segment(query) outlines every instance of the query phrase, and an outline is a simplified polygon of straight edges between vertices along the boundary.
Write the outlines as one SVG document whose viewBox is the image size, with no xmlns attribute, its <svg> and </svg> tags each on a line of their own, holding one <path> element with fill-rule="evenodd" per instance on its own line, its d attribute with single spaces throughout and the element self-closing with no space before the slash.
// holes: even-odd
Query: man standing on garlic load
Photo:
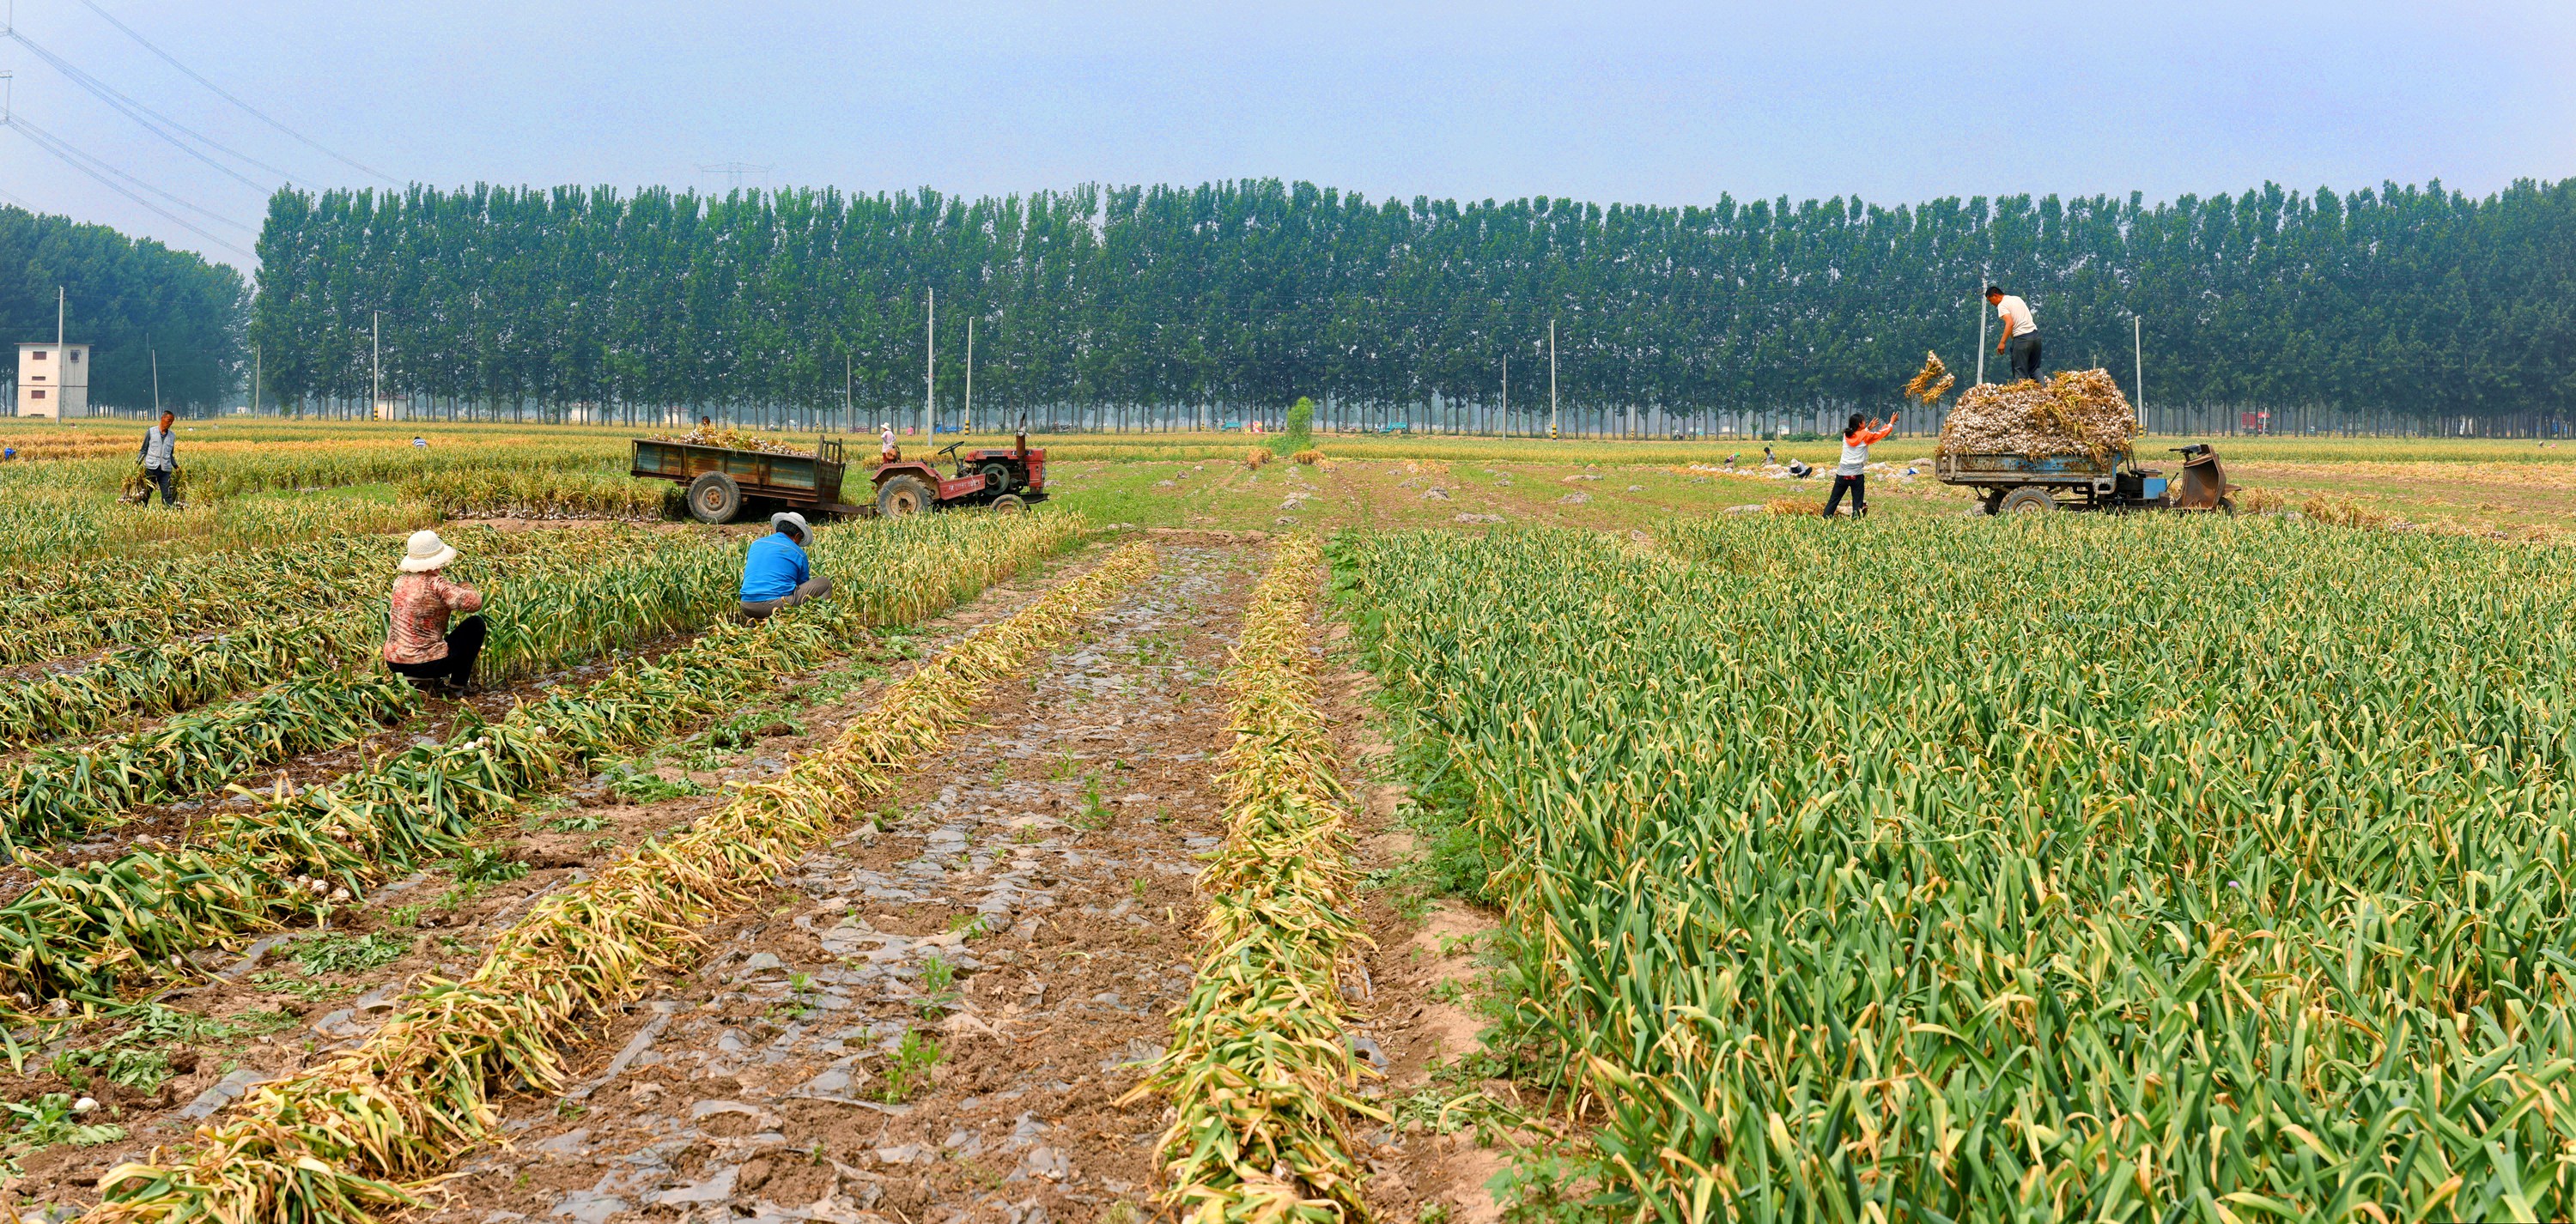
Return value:
<svg viewBox="0 0 2576 1224">
<path fill-rule="evenodd" d="M 1990 284 L 1985 287 L 1985 298 L 2003 322 L 2003 336 L 1998 339 L 1995 352 L 2009 354 L 2013 378 L 2035 380 L 2040 377 L 2042 346 L 2031 310 L 2022 298 L 2004 292 L 2000 286 Z"/>
</svg>

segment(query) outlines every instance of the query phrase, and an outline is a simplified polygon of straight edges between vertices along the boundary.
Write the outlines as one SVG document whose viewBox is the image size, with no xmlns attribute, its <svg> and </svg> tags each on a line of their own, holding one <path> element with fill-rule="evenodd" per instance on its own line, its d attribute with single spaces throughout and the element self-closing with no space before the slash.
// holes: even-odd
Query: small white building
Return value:
<svg viewBox="0 0 2576 1224">
<path fill-rule="evenodd" d="M 89 345 L 23 342 L 18 345 L 17 386 L 15 405 L 16 416 L 63 419 L 88 415 Z"/>
</svg>

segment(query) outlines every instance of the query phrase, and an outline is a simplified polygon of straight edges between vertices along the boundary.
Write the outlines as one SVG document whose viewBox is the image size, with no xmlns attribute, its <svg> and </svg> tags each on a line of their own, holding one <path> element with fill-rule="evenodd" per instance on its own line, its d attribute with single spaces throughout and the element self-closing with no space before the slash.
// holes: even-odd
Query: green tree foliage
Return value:
<svg viewBox="0 0 2576 1224">
<path fill-rule="evenodd" d="M 1295 446 L 1302 447 L 1311 443 L 1312 427 L 1315 416 L 1315 406 L 1310 398 L 1301 396 L 1291 405 L 1285 417 L 1284 441 Z"/>
<path fill-rule="evenodd" d="M 1880 398 L 1932 349 L 1956 368 L 1973 368 L 1982 283 L 2001 281 L 2037 308 L 2053 365 L 2126 365 L 2133 312 L 2144 317 L 2160 403 L 2326 405 L 2420 417 L 2565 411 L 2576 391 L 2576 183 L 2525 182 L 2479 200 L 2432 186 L 2302 194 L 2277 187 L 2149 205 L 2137 197 L 1946 199 L 1889 208 L 1854 199 L 1735 201 L 1679 208 L 1592 205 L 1565 200 L 1379 202 L 1298 182 L 1081 189 L 969 201 L 929 191 L 867 196 L 821 189 L 728 194 L 491 188 L 277 195 L 260 246 L 265 270 L 251 334 L 265 347 L 270 388 L 286 396 L 364 396 L 369 310 L 382 310 L 388 385 L 412 392 L 501 404 L 839 405 L 847 373 L 862 408 L 920 403 L 924 290 L 937 289 L 941 402 L 956 403 L 966 320 L 977 320 L 977 403 L 1067 421 L 1108 404 L 1158 406 L 1207 423 L 1309 394 L 1386 407 L 1489 393 L 1507 356 L 1518 388 L 1544 385 L 1533 344 L 1556 319 L 1566 404 L 1733 412 Z"/>
<path fill-rule="evenodd" d="M 243 327 L 249 301 L 240 272 L 148 239 L 133 239 L 109 227 L 0 205 L 0 345 L 6 345 L 7 378 L 14 378 L 15 343 L 55 338 L 57 286 L 68 295 L 66 341 L 93 345 L 89 395 L 93 406 L 143 408 L 153 404 L 152 353 L 158 352 L 161 403 L 181 412 L 209 408 L 237 393 L 244 371 Z"/>
</svg>

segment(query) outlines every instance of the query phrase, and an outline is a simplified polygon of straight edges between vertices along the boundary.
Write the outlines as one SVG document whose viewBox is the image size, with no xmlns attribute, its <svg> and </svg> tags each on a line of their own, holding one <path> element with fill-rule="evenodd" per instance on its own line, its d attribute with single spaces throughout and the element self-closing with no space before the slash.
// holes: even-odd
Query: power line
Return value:
<svg viewBox="0 0 2576 1224">
<path fill-rule="evenodd" d="M 10 123 L 21 128 L 42 143 L 50 142 L 80 159 L 141 189 L 217 223 L 229 226 L 250 234 L 257 234 L 256 228 L 205 208 L 157 187 L 95 156 L 85 152 L 54 134 L 15 115 L 7 116 Z"/>
<path fill-rule="evenodd" d="M 80 0 L 85 6 L 175 69 L 270 127 L 333 159 L 389 184 L 401 186 L 397 180 L 341 154 L 274 119 L 187 66 L 90 0 Z"/>
<path fill-rule="evenodd" d="M 249 188 L 264 193 L 272 189 L 209 157 L 171 133 L 170 128 L 247 165 L 272 173 L 293 186 L 292 176 L 202 135 L 118 91 L 12 28 L 4 32 L 72 81 L 183 152 Z"/>
<path fill-rule="evenodd" d="M 254 260 L 256 256 L 175 214 L 152 203 L 82 161 L 74 151 L 38 134 L 12 116 L 7 125 L 41 148 L 57 157 L 80 172 L 144 208 L 224 249 Z"/>
</svg>

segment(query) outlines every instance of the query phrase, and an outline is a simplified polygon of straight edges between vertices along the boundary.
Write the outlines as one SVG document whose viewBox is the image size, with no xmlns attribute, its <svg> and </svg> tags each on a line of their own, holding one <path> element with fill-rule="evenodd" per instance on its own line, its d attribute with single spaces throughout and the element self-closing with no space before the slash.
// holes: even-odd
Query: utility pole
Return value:
<svg viewBox="0 0 2576 1224">
<path fill-rule="evenodd" d="M 252 416 L 258 415 L 260 407 L 261 384 L 263 380 L 263 355 L 261 347 L 255 345 L 253 396 L 251 407 Z"/>
<path fill-rule="evenodd" d="M 157 368 L 157 349 L 147 348 L 150 359 L 153 392 L 154 412 L 156 422 L 161 410 L 161 401 L 158 383 Z"/>
<path fill-rule="evenodd" d="M 65 333 L 64 324 L 67 300 L 64 287 L 58 285 L 57 334 L 56 348 L 61 348 L 65 342 Z"/>
<path fill-rule="evenodd" d="M 2137 413 L 2138 423 L 2142 431 L 2145 427 L 2146 415 L 2146 399 L 2143 386 L 2142 319 L 2133 313 L 2133 356 L 2135 372 L 2133 382 L 2137 396 Z"/>
<path fill-rule="evenodd" d="M 961 428 L 961 436 L 972 432 L 972 382 L 975 321 L 971 315 L 968 320 L 965 361 L 964 406 Z"/>
<path fill-rule="evenodd" d="M 852 369 L 852 356 L 845 342 L 845 429 L 855 429 L 854 400 L 854 381 Z"/>
<path fill-rule="evenodd" d="M 923 421 L 924 446 L 928 446 L 933 435 L 935 402 L 935 287 L 928 289 L 925 325 L 925 401 Z"/>
<path fill-rule="evenodd" d="M 1502 436 L 1509 438 L 1508 400 L 1508 353 L 1501 358 L 1501 412 Z"/>
<path fill-rule="evenodd" d="M 368 417 L 373 418 L 381 401 L 381 356 L 380 311 L 371 311 L 371 397 Z"/>
<path fill-rule="evenodd" d="M 1550 415 L 1549 436 L 1553 440 L 1559 436 L 1558 384 L 1556 349 L 1556 331 L 1555 320 L 1551 319 L 1548 338 L 1549 377 L 1550 397 Z"/>
</svg>

